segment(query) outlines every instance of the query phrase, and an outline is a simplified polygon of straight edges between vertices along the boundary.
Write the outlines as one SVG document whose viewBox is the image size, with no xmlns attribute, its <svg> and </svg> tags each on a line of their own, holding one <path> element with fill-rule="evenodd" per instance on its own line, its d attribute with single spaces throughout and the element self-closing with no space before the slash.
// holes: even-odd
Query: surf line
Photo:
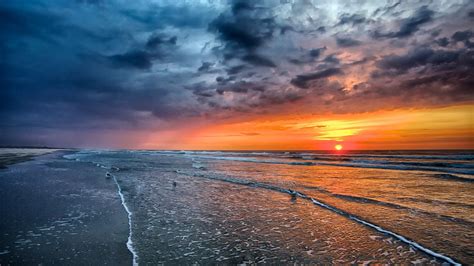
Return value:
<svg viewBox="0 0 474 266">
<path fill-rule="evenodd" d="M 377 231 L 395 238 L 404 243 L 409 245 L 418 250 L 426 254 L 456 266 L 461 266 L 461 264 L 453 259 L 445 255 L 436 252 L 416 242 L 396 233 L 383 228 L 375 224 L 371 223 L 340 209 L 326 204 L 314 198 L 308 196 L 303 193 L 296 191 L 262 183 L 232 178 L 223 178 L 208 176 L 201 174 L 189 174 L 178 170 L 177 173 L 221 181 L 252 187 L 256 187 L 297 196 L 303 199 L 311 201 L 315 205 L 331 211 Z"/>
<path fill-rule="evenodd" d="M 121 203 L 127 213 L 128 218 L 129 230 L 129 234 L 128 239 L 126 244 L 127 248 L 131 253 L 133 257 L 133 261 L 132 262 L 133 266 L 138 266 L 138 255 L 136 251 L 133 246 L 132 234 L 132 213 L 126 204 L 125 198 L 120 185 L 115 175 L 110 174 L 112 173 L 107 172 L 106 175 L 108 177 L 112 177 L 117 187 L 118 193 L 120 197 L 121 201 Z M 98 167 L 111 170 L 117 171 L 121 170 L 117 167 L 108 167 L 99 163 L 91 162 L 89 163 L 91 163 Z M 74 159 L 73 157 L 69 157 L 63 156 L 64 158 L 69 159 Z M 78 158 L 75 158 L 76 161 L 82 161 Z"/>
<path fill-rule="evenodd" d="M 111 176 L 114 181 L 117 187 L 117 190 L 121 200 L 121 203 L 127 213 L 128 218 L 129 230 L 129 234 L 128 239 L 126 245 L 128 249 L 132 254 L 133 258 L 133 263 L 132 261 L 133 266 L 138 266 L 138 255 L 135 249 L 134 249 L 132 237 L 133 233 L 132 232 L 132 213 L 128 207 L 126 203 L 124 195 L 121 187 L 115 175 L 114 175 L 107 171 L 106 175 L 107 177 Z M 98 167 L 99 167 L 112 170 L 119 171 L 120 169 L 116 167 L 108 167 L 98 163 L 93 163 Z"/>
<path fill-rule="evenodd" d="M 129 233 L 128 239 L 126 244 L 129 251 L 132 253 L 133 257 L 133 266 L 138 266 L 138 255 L 133 246 L 132 235 L 132 213 L 126 204 L 124 196 L 122 192 L 121 186 L 119 184 L 115 176 L 116 175 L 112 175 L 114 181 L 117 186 L 118 189 L 118 193 L 121 199 L 121 202 L 124 208 L 128 215 Z"/>
</svg>

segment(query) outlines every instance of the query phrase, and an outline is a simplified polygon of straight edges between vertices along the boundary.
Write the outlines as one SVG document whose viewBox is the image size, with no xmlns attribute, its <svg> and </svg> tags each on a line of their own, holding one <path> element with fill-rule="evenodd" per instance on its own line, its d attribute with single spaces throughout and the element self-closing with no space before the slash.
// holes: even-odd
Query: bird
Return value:
<svg viewBox="0 0 474 266">
<path fill-rule="evenodd" d="M 293 190 L 289 189 L 288 191 L 291 196 L 291 200 L 294 201 L 296 200 L 297 196 L 297 192 Z"/>
</svg>

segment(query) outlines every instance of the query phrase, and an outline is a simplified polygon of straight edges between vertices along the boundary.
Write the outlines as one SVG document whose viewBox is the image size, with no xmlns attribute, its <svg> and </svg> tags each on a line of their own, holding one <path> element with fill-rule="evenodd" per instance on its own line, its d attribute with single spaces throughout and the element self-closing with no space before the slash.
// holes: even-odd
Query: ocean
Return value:
<svg viewBox="0 0 474 266">
<path fill-rule="evenodd" d="M 114 182 L 128 216 L 130 232 L 127 247 L 133 255 L 133 263 L 146 265 L 164 263 L 190 264 L 195 262 L 233 264 L 244 263 L 303 264 L 363 264 L 374 263 L 407 264 L 474 263 L 474 151 L 355 151 L 333 152 L 311 151 L 167 151 L 145 150 L 83 150 L 64 157 L 70 160 L 90 164 L 101 169 Z"/>
</svg>

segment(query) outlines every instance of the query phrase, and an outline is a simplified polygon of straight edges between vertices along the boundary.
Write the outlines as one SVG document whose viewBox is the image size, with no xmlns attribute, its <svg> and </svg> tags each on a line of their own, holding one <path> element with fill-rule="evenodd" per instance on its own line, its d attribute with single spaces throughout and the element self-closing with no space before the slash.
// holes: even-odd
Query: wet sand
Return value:
<svg viewBox="0 0 474 266">
<path fill-rule="evenodd" d="M 295 199 L 285 193 L 252 185 L 245 182 L 228 182 L 214 175 L 211 169 L 203 170 L 197 169 L 191 159 L 183 157 L 154 156 L 128 151 L 106 152 L 108 151 L 84 152 L 73 157 L 81 161 L 87 161 L 101 167 L 116 169 L 113 173 L 122 189 L 127 204 L 132 213 L 133 245 L 138 254 L 138 263 L 142 265 L 189 265 L 197 263 L 207 265 L 218 264 L 229 265 L 266 263 L 274 265 L 284 265 L 301 264 L 307 265 L 350 264 L 414 264 L 437 265 L 441 263 L 430 256 L 388 235 L 379 232 L 329 210 L 316 206 L 307 200 Z"/>
<path fill-rule="evenodd" d="M 424 205 L 409 207 L 363 197 L 373 187 L 379 190 L 386 186 L 404 188 L 390 195 L 410 195 L 407 186 L 417 185 L 421 179 L 438 192 L 437 198 L 450 187 L 469 202 L 468 194 L 455 182 L 438 184 L 439 179 L 427 180 L 418 173 L 392 172 L 384 170 L 355 170 L 345 168 L 255 164 L 244 162 L 203 161 L 186 156 L 134 151 L 92 151 L 88 150 L 66 155 L 66 150 L 39 156 L 33 160 L 13 165 L 0 171 L 0 195 L 2 199 L 0 223 L 0 264 L 23 264 L 131 265 L 133 258 L 125 243 L 131 235 L 130 248 L 136 255 L 135 259 L 142 265 L 173 264 L 239 264 L 243 263 L 296 264 L 403 264 L 439 265 L 450 261 L 471 264 L 472 259 L 470 215 L 458 216 L 455 208 L 443 209 L 439 216 L 430 209 L 422 210 Z M 291 196 L 296 190 L 329 205 L 324 206 L 302 196 Z M 388 230 L 382 231 L 367 225 L 367 221 Z M 397 233 L 416 241 L 412 243 L 397 237 Z M 376 195 L 384 196 L 388 194 L 376 191 Z"/>
<path fill-rule="evenodd" d="M 31 160 L 36 156 L 37 156 L 53 152 L 58 151 L 58 149 L 46 149 L 40 148 L 36 149 L 32 148 L 0 148 L 0 169 L 5 169 L 8 165 L 12 165 L 18 163 Z"/>
<path fill-rule="evenodd" d="M 127 215 L 121 204 L 114 182 L 105 176 L 106 171 L 89 164 L 63 159 L 64 151 L 55 152 L 39 156 L 32 160 L 8 166 L 8 169 L 0 169 L 0 196 L 2 200 L 0 206 L 0 265 L 64 264 L 71 265 L 131 265 L 132 257 L 126 246 L 129 231 Z M 22 154 L 21 159 L 7 158 L 9 163 L 15 160 L 32 159 L 33 154 Z"/>
</svg>

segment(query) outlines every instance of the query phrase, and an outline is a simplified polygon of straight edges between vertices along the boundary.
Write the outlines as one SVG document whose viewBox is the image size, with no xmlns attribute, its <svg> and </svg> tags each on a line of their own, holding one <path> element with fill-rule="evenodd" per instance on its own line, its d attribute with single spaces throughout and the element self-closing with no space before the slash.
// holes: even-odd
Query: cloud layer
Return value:
<svg viewBox="0 0 474 266">
<path fill-rule="evenodd" d="M 37 0 L 0 2 L 0 74 L 0 144 L 92 145 L 91 138 L 112 132 L 185 130 L 187 125 L 232 120 L 243 120 L 260 115 L 298 113 L 353 113 L 407 107 L 449 106 L 473 101 L 474 74 L 474 35 L 472 31 L 474 7 L 473 1 L 390 1 L 386 4 L 382 1 L 287 1 L 165 1 L 83 0 L 79 1 Z"/>
</svg>

